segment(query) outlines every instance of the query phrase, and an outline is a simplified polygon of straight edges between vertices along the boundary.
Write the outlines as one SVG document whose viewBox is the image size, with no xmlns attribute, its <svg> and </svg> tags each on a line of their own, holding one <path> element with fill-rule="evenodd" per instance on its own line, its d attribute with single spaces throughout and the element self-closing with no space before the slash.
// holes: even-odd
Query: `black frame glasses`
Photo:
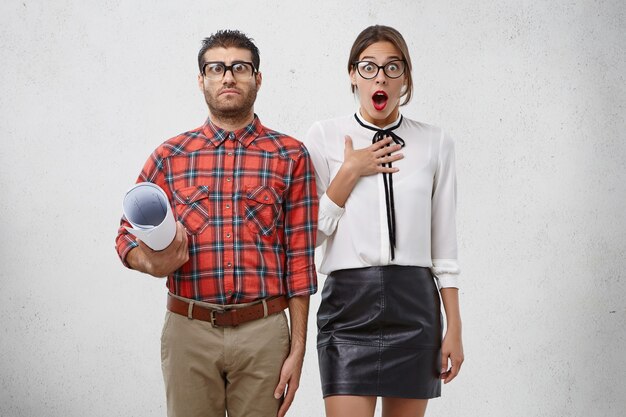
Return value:
<svg viewBox="0 0 626 417">
<path fill-rule="evenodd" d="M 257 70 L 252 62 L 242 61 L 234 61 L 229 65 L 222 61 L 208 61 L 203 64 L 202 69 L 202 74 L 203 76 L 213 80 L 221 80 L 229 70 L 234 78 L 240 80 L 246 80 L 251 78 L 257 71 Z M 218 74 L 206 75 L 206 66 L 212 64 L 216 64 L 222 67 L 223 71 L 220 76 L 215 76 Z M 245 78 L 241 78 L 243 74 L 235 70 L 238 65 L 243 65 L 248 66 L 251 70 L 249 77 L 246 73 Z"/>
<path fill-rule="evenodd" d="M 365 79 L 372 79 L 376 78 L 382 68 L 384 75 L 392 79 L 396 79 L 400 77 L 405 73 L 407 64 L 404 59 L 395 59 L 388 62 L 384 65 L 378 65 L 371 61 L 366 60 L 353 62 L 353 64 L 356 70 L 361 77 Z M 364 64 L 368 64 L 377 67 L 376 73 L 372 76 L 364 75 L 361 71 L 360 65 Z M 399 75 L 395 76 L 391 75 L 387 72 L 389 66 L 393 64 L 397 65 L 398 62 L 402 63 L 402 71 Z"/>
</svg>

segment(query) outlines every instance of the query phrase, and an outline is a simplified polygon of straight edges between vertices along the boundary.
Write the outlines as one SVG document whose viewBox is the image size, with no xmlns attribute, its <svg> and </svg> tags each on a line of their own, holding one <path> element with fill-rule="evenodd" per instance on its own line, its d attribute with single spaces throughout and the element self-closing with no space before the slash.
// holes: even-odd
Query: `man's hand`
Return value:
<svg viewBox="0 0 626 417">
<path fill-rule="evenodd" d="M 129 252 L 126 259 L 131 268 L 151 275 L 157 277 L 163 277 L 167 276 L 175 271 L 188 261 L 189 257 L 187 233 L 183 225 L 177 221 L 175 238 L 169 246 L 163 250 L 159 251 L 154 251 L 141 241 L 137 240 L 138 246 Z"/>
<path fill-rule="evenodd" d="M 274 394 L 275 398 L 278 399 L 284 394 L 284 399 L 278 412 L 277 417 L 284 417 L 293 402 L 296 392 L 298 388 L 301 375 L 304 355 L 304 351 L 301 353 L 297 353 L 293 352 L 289 354 L 282 366 L 279 383 Z"/>
<path fill-rule="evenodd" d="M 283 401 L 278 412 L 277 417 L 284 417 L 292 403 L 299 385 L 306 345 L 307 320 L 309 308 L 309 295 L 304 296 L 295 296 L 289 299 L 289 309 L 291 329 L 291 345 L 289 355 L 284 362 L 281 369 L 279 382 L 275 390 L 274 395 L 276 399 L 280 399 L 284 395 Z"/>
</svg>

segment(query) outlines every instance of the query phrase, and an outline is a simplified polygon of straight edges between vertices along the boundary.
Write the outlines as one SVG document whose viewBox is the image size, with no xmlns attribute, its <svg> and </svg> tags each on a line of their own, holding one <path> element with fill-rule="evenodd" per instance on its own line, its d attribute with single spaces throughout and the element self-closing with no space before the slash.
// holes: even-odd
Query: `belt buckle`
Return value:
<svg viewBox="0 0 626 417">
<path fill-rule="evenodd" d="M 215 314 L 217 310 L 213 310 L 213 308 L 210 313 L 210 322 L 213 328 L 214 327 L 218 327 L 218 326 L 215 321 L 216 320 L 215 315 Z"/>
<path fill-rule="evenodd" d="M 210 322 L 213 327 L 230 327 L 231 325 L 218 325 L 216 322 L 216 315 L 217 313 L 222 314 L 222 315 L 228 313 L 233 312 L 237 313 L 235 308 L 225 308 L 222 310 L 218 310 L 212 309 L 210 315 Z M 238 323 L 234 324 L 233 323 L 232 327 L 237 327 Z"/>
</svg>

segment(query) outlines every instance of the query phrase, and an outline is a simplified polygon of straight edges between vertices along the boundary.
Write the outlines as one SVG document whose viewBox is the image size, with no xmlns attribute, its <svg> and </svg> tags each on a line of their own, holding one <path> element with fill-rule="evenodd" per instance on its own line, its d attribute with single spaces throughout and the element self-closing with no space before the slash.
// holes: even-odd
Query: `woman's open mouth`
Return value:
<svg viewBox="0 0 626 417">
<path fill-rule="evenodd" d="M 386 106 L 388 100 L 388 96 L 387 95 L 384 91 L 380 90 L 375 92 L 372 96 L 373 105 L 375 109 L 379 111 L 383 110 Z"/>
</svg>

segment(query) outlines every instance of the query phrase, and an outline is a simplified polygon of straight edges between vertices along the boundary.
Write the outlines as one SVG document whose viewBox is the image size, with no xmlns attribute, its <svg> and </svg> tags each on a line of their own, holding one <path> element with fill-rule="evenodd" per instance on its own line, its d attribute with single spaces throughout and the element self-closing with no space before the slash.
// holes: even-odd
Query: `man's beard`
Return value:
<svg viewBox="0 0 626 417">
<path fill-rule="evenodd" d="M 205 90 L 204 93 L 205 99 L 211 114 L 218 119 L 227 120 L 232 123 L 245 119 L 248 117 L 256 99 L 257 93 L 257 88 L 256 87 L 252 88 L 242 97 L 243 99 L 239 104 L 219 102 L 216 98 L 212 97 L 210 93 Z"/>
</svg>

